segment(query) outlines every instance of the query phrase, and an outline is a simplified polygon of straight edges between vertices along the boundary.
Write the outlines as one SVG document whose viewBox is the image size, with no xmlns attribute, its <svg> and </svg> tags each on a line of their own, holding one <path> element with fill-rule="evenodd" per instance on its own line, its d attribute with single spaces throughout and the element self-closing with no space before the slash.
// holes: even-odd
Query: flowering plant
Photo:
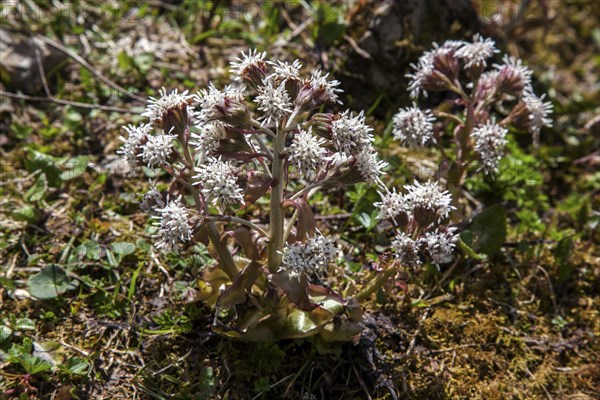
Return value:
<svg viewBox="0 0 600 400">
<path fill-rule="evenodd" d="M 416 106 L 400 109 L 393 119 L 393 137 L 406 145 L 416 147 L 437 144 L 446 158 L 451 158 L 448 163 L 440 163 L 442 170 L 437 175 L 448 175 L 449 188 L 455 195 L 457 186 L 461 184 L 465 174 L 472 166 L 487 174 L 498 173 L 499 162 L 503 156 L 509 127 L 530 132 L 533 136 L 533 141 L 537 146 L 541 128 L 553 124 L 549 116 L 552 111 L 551 103 L 544 101 L 544 96 L 535 96 L 531 83 L 532 71 L 518 59 L 505 55 L 502 64 L 493 64 L 491 69 L 487 70 L 489 59 L 499 52 L 493 40 L 476 34 L 472 42 L 458 41 L 447 41 L 441 45 L 434 44 L 433 49 L 426 51 L 412 67 L 414 71 L 406 76 L 410 78 L 409 86 L 411 97 L 416 99 L 421 95 L 426 96 L 432 92 L 453 92 L 456 96 L 435 110 L 425 110 Z M 453 131 L 456 153 L 454 157 L 450 157 L 443 148 L 441 136 L 446 127 Z M 436 123 L 439 119 L 443 127 L 436 129 Z"/>
<path fill-rule="evenodd" d="M 162 89 L 158 98 L 151 98 L 144 116 L 151 120 L 147 124 L 125 127 L 128 134 L 120 151 L 129 171 L 145 165 L 149 168 L 161 168 L 171 176 L 171 183 L 165 194 L 154 188 L 144 195 L 141 206 L 155 221 L 156 248 L 171 252 L 193 242 L 208 243 L 217 263 L 204 269 L 200 282 L 200 298 L 216 306 L 215 329 L 225 336 L 250 340 L 305 337 L 317 334 L 328 340 L 350 340 L 360 333 L 360 310 L 352 300 L 344 299 L 335 291 L 313 283 L 335 262 L 339 252 L 334 239 L 319 232 L 309 200 L 316 191 L 361 182 L 377 186 L 382 194 L 381 217 L 391 219 L 397 228 L 394 246 L 397 258 L 385 263 L 386 272 L 356 296 L 359 301 L 367 297 L 402 265 L 415 268 L 421 263 L 419 248 L 437 263 L 449 261 L 456 239 L 453 229 L 441 224 L 452 209 L 450 195 L 433 182 L 406 186 L 407 194 L 389 191 L 380 179 L 386 164 L 379 159 L 373 147 L 372 129 L 365 122 L 364 114 L 347 111 L 336 113 L 315 112 L 324 106 L 340 104 L 338 82 L 315 70 L 307 79 L 300 76 L 301 65 L 297 60 L 291 63 L 267 60 L 265 53 L 253 50 L 231 62 L 233 82 L 219 91 L 213 84 L 193 95 Z M 260 223 L 247 216 L 254 204 L 265 205 L 268 201 L 268 223 Z"/>
</svg>

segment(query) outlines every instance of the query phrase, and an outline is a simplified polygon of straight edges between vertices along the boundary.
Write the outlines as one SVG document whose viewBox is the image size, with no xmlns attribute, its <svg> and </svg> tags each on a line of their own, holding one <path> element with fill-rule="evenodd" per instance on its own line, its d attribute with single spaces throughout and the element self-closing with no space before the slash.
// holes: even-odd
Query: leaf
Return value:
<svg viewBox="0 0 600 400">
<path fill-rule="evenodd" d="M 124 256 L 134 253 L 137 247 L 133 244 L 128 242 L 113 242 L 112 246 L 114 253 L 119 255 Z"/>
<path fill-rule="evenodd" d="M 285 292 L 289 301 L 297 305 L 302 310 L 309 311 L 314 309 L 319 306 L 310 301 L 309 294 L 308 280 L 305 274 L 300 274 L 296 276 L 291 276 L 289 271 L 282 270 L 282 271 L 269 275 L 269 280 L 276 286 Z"/>
<path fill-rule="evenodd" d="M 87 375 L 90 365 L 86 359 L 81 358 L 77 357 L 72 357 L 74 358 L 69 358 L 66 364 L 66 368 L 69 373 L 74 375 L 83 376 Z"/>
<path fill-rule="evenodd" d="M 560 240 L 554 253 L 555 259 L 558 266 L 558 271 L 559 279 L 562 283 L 567 280 L 572 276 L 574 271 L 573 266 L 569 262 L 570 259 L 573 253 L 574 247 L 572 236 L 568 236 Z"/>
<path fill-rule="evenodd" d="M 31 224 L 35 224 L 39 220 L 40 216 L 40 211 L 35 207 L 31 205 L 26 205 L 12 212 L 11 214 L 14 219 L 21 221 L 25 221 Z"/>
<path fill-rule="evenodd" d="M 287 207 L 292 206 L 297 210 L 298 216 L 296 226 L 296 233 L 292 239 L 292 234 L 288 240 L 289 243 L 299 241 L 303 241 L 307 236 L 310 237 L 314 236 L 316 225 L 312 209 L 304 199 L 299 199 L 293 200 L 289 199 L 282 202 L 282 207 Z"/>
<path fill-rule="evenodd" d="M 64 269 L 57 265 L 51 264 L 38 273 L 30 277 L 28 283 L 30 294 L 35 297 L 41 300 L 53 299 L 63 294 L 69 290 L 75 289 L 78 285 L 77 281 L 69 279 Z"/>
<path fill-rule="evenodd" d="M 2 343 L 7 340 L 9 339 L 12 334 L 12 329 L 5 325 L 0 325 L 0 343 Z"/>
<path fill-rule="evenodd" d="M 48 184 L 47 177 L 43 174 L 39 174 L 34 185 L 26 192 L 25 196 L 29 202 L 34 202 L 39 201 L 43 199 L 46 192 L 48 188 Z"/>
<path fill-rule="evenodd" d="M 473 234 L 473 247 L 475 251 L 485 254 L 489 256 L 498 252 L 505 241 L 507 229 L 506 224 L 506 212 L 502 204 L 496 204 L 486 209 L 480 214 L 476 216 L 471 224 L 470 229 Z"/>
<path fill-rule="evenodd" d="M 24 331 L 27 330 L 31 331 L 35 331 L 35 322 L 32 320 L 28 318 L 19 318 L 21 319 L 17 319 L 15 323 L 14 328 L 20 331 Z"/>
<path fill-rule="evenodd" d="M 64 181 L 71 180 L 81 176 L 86 171 L 89 161 L 89 156 L 77 156 L 79 157 L 71 158 L 66 164 L 67 170 L 61 173 L 60 178 Z"/>
<path fill-rule="evenodd" d="M 224 290 L 218 298 L 216 304 L 219 309 L 229 309 L 238 304 L 243 304 L 246 300 L 246 292 L 250 290 L 252 286 L 260 274 L 261 266 L 257 261 L 251 261 L 234 279 L 233 283 Z"/>
<path fill-rule="evenodd" d="M 28 373 L 33 375 L 39 373 L 49 371 L 52 369 L 52 365 L 46 361 L 38 357 L 27 354 L 21 354 L 19 357 L 19 361 L 21 365 L 25 370 Z"/>
<path fill-rule="evenodd" d="M 470 246 L 472 242 L 472 235 L 473 237 L 472 231 L 468 230 L 464 230 L 466 231 L 461 232 L 458 242 L 458 244 L 462 252 L 469 257 L 477 260 L 481 260 L 486 258 L 486 254 L 479 254 L 473 250 Z"/>
</svg>

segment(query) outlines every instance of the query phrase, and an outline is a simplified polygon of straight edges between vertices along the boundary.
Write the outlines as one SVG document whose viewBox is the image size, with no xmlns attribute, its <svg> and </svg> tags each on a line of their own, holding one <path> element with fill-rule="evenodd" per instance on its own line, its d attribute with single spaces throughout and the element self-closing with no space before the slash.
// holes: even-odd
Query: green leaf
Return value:
<svg viewBox="0 0 600 400">
<path fill-rule="evenodd" d="M 574 245 L 573 241 L 572 236 L 568 236 L 560 240 L 554 253 L 555 259 L 558 266 L 558 271 L 559 279 L 562 283 L 567 280 L 572 276 L 574 271 L 573 266 L 569 262 L 574 250 Z"/>
<path fill-rule="evenodd" d="M 470 229 L 473 234 L 473 249 L 479 253 L 483 253 L 489 256 L 497 253 L 500 249 L 506 238 L 506 215 L 504 207 L 499 203 L 486 209 L 480 214 L 476 216 L 471 224 Z"/>
<path fill-rule="evenodd" d="M 112 246 L 114 253 L 124 256 L 134 253 L 137 247 L 133 244 L 128 242 L 114 242 L 116 243 L 112 243 Z"/>
<path fill-rule="evenodd" d="M 62 267 L 53 264 L 46 267 L 40 272 L 30 277 L 28 283 L 30 294 L 40 300 L 53 299 L 65 293 L 66 291 L 74 289 L 78 286 L 78 282 L 74 280 L 70 280 Z"/>
<path fill-rule="evenodd" d="M 85 257 L 89 260 L 93 260 L 96 261 L 100 259 L 100 255 L 101 249 L 100 244 L 94 241 L 88 240 L 81 244 L 77 247 L 77 251 L 80 256 Z"/>
<path fill-rule="evenodd" d="M 31 331 L 35 331 L 35 322 L 32 320 L 28 318 L 20 318 L 15 321 L 14 328 L 20 331 L 24 331 L 27 330 Z"/>
<path fill-rule="evenodd" d="M 77 357 L 72 357 L 74 358 L 69 358 L 66 364 L 66 368 L 69 373 L 74 375 L 83 376 L 87 375 L 90 365 L 86 359 L 81 358 Z"/>
<path fill-rule="evenodd" d="M 86 171 L 89 161 L 89 156 L 80 156 L 78 157 L 72 158 L 65 164 L 66 170 L 60 174 L 60 178 L 64 181 L 72 180 L 81 176 Z"/>
<path fill-rule="evenodd" d="M 486 258 L 485 254 L 479 254 L 473 250 L 470 246 L 472 242 L 472 235 L 473 237 L 472 231 L 468 230 L 464 230 L 466 231 L 461 232 L 460 237 L 458 241 L 458 244 L 462 252 L 469 257 L 478 260 L 484 259 Z"/>
<path fill-rule="evenodd" d="M 12 334 L 12 329 L 5 325 L 0 325 L 0 343 L 2 343 L 9 339 Z"/>
<path fill-rule="evenodd" d="M 52 369 L 52 365 L 48 362 L 38 357 L 27 354 L 21 354 L 19 357 L 19 361 L 21 365 L 27 373 L 31 374 L 35 374 L 48 371 Z"/>
<path fill-rule="evenodd" d="M 26 205 L 12 212 L 12 217 L 17 220 L 25 221 L 31 224 L 35 224 L 39 220 L 40 216 L 39 210 L 35 207 L 31 205 Z"/>
<path fill-rule="evenodd" d="M 43 199 L 48 187 L 47 177 L 43 174 L 39 174 L 34 185 L 26 192 L 25 197 L 31 202 L 39 201 Z"/>
</svg>

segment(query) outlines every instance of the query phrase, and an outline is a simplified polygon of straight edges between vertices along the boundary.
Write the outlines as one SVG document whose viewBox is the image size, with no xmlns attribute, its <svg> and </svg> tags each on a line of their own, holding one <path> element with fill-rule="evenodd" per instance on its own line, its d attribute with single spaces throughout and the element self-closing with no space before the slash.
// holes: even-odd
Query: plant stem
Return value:
<svg viewBox="0 0 600 400">
<path fill-rule="evenodd" d="M 240 218 L 234 216 L 224 215 L 217 215 L 208 217 L 208 220 L 237 223 L 245 226 L 251 229 L 255 230 L 264 237 L 267 239 L 269 234 L 261 227 L 250 221 Z"/>
<path fill-rule="evenodd" d="M 372 294 L 382 286 L 391 276 L 397 272 L 397 270 L 393 265 L 381 273 L 365 287 L 354 296 L 355 299 L 360 302 L 367 300 L 371 294 Z"/>
<path fill-rule="evenodd" d="M 273 182 L 271 190 L 270 207 L 270 240 L 268 246 L 268 265 L 270 272 L 275 273 L 281 264 L 283 252 L 284 218 L 284 212 L 281 204 L 283 199 L 284 185 L 284 167 L 285 157 L 283 153 L 285 149 L 285 140 L 286 134 L 284 129 L 279 129 L 274 140 L 273 160 L 271 174 L 273 178 Z"/>
</svg>

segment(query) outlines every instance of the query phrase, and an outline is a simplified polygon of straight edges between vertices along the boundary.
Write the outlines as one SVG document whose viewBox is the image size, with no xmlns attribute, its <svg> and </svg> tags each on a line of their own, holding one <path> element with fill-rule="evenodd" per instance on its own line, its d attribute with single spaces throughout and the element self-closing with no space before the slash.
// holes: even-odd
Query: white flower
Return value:
<svg viewBox="0 0 600 400">
<path fill-rule="evenodd" d="M 165 207 L 165 203 L 163 199 L 162 194 L 153 186 L 143 197 L 140 203 L 140 208 L 141 210 L 150 214 L 156 214 L 158 209 Z"/>
<path fill-rule="evenodd" d="M 274 72 L 268 76 L 268 79 L 272 79 L 280 81 L 284 81 L 290 79 L 299 79 L 299 71 L 302 66 L 299 60 L 295 60 L 290 64 L 277 60 L 276 62 L 268 61 L 268 64 L 272 66 Z"/>
<path fill-rule="evenodd" d="M 398 232 L 395 238 L 392 242 L 392 247 L 395 251 L 396 255 L 402 266 L 415 268 L 421 264 L 418 252 L 418 247 L 416 241 L 411 238 L 410 236 L 403 232 Z"/>
<path fill-rule="evenodd" d="M 474 150 L 478 153 L 483 164 L 481 167 L 486 173 L 497 172 L 498 168 L 498 164 L 504 153 L 504 148 L 507 142 L 506 137 L 508 130 L 500 126 L 493 121 L 488 121 L 487 123 L 476 128 L 472 131 L 471 135 L 475 140 Z"/>
<path fill-rule="evenodd" d="M 284 267 L 296 273 L 306 272 L 311 273 L 318 272 L 324 269 L 335 259 L 337 252 L 333 239 L 321 235 L 310 238 L 306 243 L 297 242 L 285 247 L 282 262 Z"/>
<path fill-rule="evenodd" d="M 462 59 L 465 63 L 465 68 L 476 67 L 483 67 L 487 66 L 487 59 L 493 56 L 494 54 L 499 52 L 499 50 L 495 48 L 495 42 L 489 38 L 483 38 L 480 34 L 475 34 L 472 43 L 466 42 L 455 52 L 456 57 Z"/>
<path fill-rule="evenodd" d="M 170 109 L 187 107 L 190 101 L 192 96 L 189 95 L 187 90 L 181 93 L 180 94 L 176 88 L 169 94 L 164 87 L 159 90 L 160 97 L 157 98 L 153 97 L 149 97 L 148 104 L 145 112 L 140 115 L 147 117 L 154 123 L 160 123 L 165 113 Z"/>
<path fill-rule="evenodd" d="M 192 232 L 189 223 L 189 216 L 186 207 L 181 204 L 181 196 L 171 201 L 167 200 L 167 204 L 164 208 L 156 209 L 158 215 L 151 217 L 158 220 L 153 224 L 159 229 L 153 237 L 158 238 L 158 240 L 155 244 L 156 248 L 168 251 L 173 250 L 177 250 L 178 243 L 190 241 Z"/>
<path fill-rule="evenodd" d="M 529 117 L 529 128 L 532 133 L 539 136 L 539 133 L 542 127 L 552 127 L 552 121 L 549 117 L 553 110 L 552 102 L 544 102 L 545 94 L 538 98 L 533 92 L 529 91 L 523 95 L 523 100 L 530 114 Z"/>
<path fill-rule="evenodd" d="M 385 193 L 378 192 L 381 198 L 381 202 L 374 203 L 375 207 L 379 208 L 379 212 L 378 219 L 388 219 L 393 221 L 401 213 L 410 211 L 410 207 L 405 196 L 401 193 L 397 193 L 395 187 L 392 192 L 388 191 Z"/>
<path fill-rule="evenodd" d="M 356 116 L 353 117 L 349 110 L 345 110 L 337 119 L 332 122 L 331 127 L 332 142 L 336 150 L 347 155 L 352 155 L 360 153 L 366 147 L 370 145 L 373 139 L 371 132 L 373 129 L 369 126 L 365 124 L 364 112 L 362 111 Z"/>
<path fill-rule="evenodd" d="M 458 235 L 455 235 L 456 228 L 448 228 L 443 231 L 436 230 L 432 232 L 427 232 L 424 238 L 420 239 L 425 245 L 435 264 L 443 264 L 452 261 L 455 244 L 458 239 Z"/>
<path fill-rule="evenodd" d="M 143 145 L 141 157 L 144 162 L 150 168 L 154 168 L 166 163 L 173 150 L 173 141 L 176 137 L 175 135 L 165 134 L 154 135 L 156 136 L 148 136 L 147 142 Z"/>
<path fill-rule="evenodd" d="M 383 172 L 382 170 L 388 165 L 386 162 L 379 160 L 377 152 L 371 147 L 365 147 L 361 152 L 355 155 L 356 165 L 357 168 L 366 183 L 370 184 L 374 184 L 378 182 Z"/>
<path fill-rule="evenodd" d="M 220 140 L 224 140 L 227 134 L 224 125 L 217 121 L 196 125 L 196 128 L 200 130 L 200 133 L 192 132 L 191 137 L 190 144 L 195 146 L 201 162 L 203 162 L 208 157 L 214 155 L 216 150 L 219 148 Z"/>
<path fill-rule="evenodd" d="M 218 90 L 211 81 L 207 89 L 203 89 L 197 92 L 193 97 L 196 104 L 200 107 L 200 111 L 194 114 L 196 124 L 200 124 L 221 118 L 229 112 L 231 112 L 232 107 L 240 105 L 243 101 L 244 97 L 241 89 L 234 88 L 229 85 L 222 90 Z"/>
<path fill-rule="evenodd" d="M 336 87 L 340 85 L 340 82 L 336 80 L 327 80 L 328 74 L 322 75 L 321 70 L 317 70 L 312 72 L 309 82 L 314 92 L 323 92 L 322 99 L 324 102 L 337 103 L 342 104 L 338 97 L 337 93 L 343 91 Z"/>
<path fill-rule="evenodd" d="M 273 125 L 278 126 L 282 118 L 286 116 L 292 112 L 292 103 L 283 83 L 275 88 L 272 81 L 269 80 L 264 82 L 264 86 L 259 88 L 259 95 L 254 99 L 257 104 L 257 109 L 264 114 L 258 118 L 265 126 L 269 126 Z"/>
<path fill-rule="evenodd" d="M 499 83 L 502 86 L 509 86 L 519 92 L 526 90 L 531 90 L 531 78 L 533 71 L 524 65 L 521 60 L 507 55 L 505 54 L 503 58 L 503 64 L 494 64 L 493 66 L 498 73 Z"/>
<path fill-rule="evenodd" d="M 289 149 L 289 159 L 291 163 L 296 165 L 298 169 L 303 175 L 310 176 L 317 171 L 324 161 L 326 151 L 322 146 L 325 142 L 325 140 L 312 135 L 312 130 L 310 127 L 309 130 L 305 131 L 301 129 L 295 135 Z"/>
<path fill-rule="evenodd" d="M 230 63 L 231 69 L 232 74 L 236 75 L 235 80 L 239 81 L 243 80 L 244 75 L 246 75 L 254 69 L 264 69 L 265 63 L 266 52 L 259 52 L 255 49 L 253 50 L 248 50 L 248 54 L 241 52 L 241 57 L 237 57 L 234 61 Z"/>
<path fill-rule="evenodd" d="M 198 181 L 194 183 L 202 186 L 201 191 L 207 201 L 216 206 L 217 205 L 224 207 L 229 204 L 238 203 L 244 204 L 243 195 L 242 190 L 237 183 L 237 178 L 235 174 L 235 169 L 231 163 L 222 161 L 220 157 L 219 158 L 209 157 L 206 163 L 202 164 L 196 168 L 197 175 L 193 177 Z"/>
<path fill-rule="evenodd" d="M 443 219 L 447 217 L 451 211 L 455 209 L 451 204 L 452 198 L 448 191 L 441 191 L 437 182 L 429 181 L 423 185 L 414 180 L 414 185 L 405 185 L 404 187 L 407 191 L 406 198 L 409 205 L 415 214 L 415 218 L 419 219 L 419 212 L 426 212 L 431 213 L 433 217 L 433 221 Z"/>
<path fill-rule="evenodd" d="M 144 141 L 147 139 L 152 128 L 151 124 L 138 125 L 140 126 L 129 125 L 123 128 L 129 133 L 127 138 L 120 136 L 120 138 L 124 143 L 122 147 L 117 152 L 117 154 L 121 154 L 129 166 L 131 168 L 135 167 L 138 162 Z"/>
<path fill-rule="evenodd" d="M 435 142 L 433 123 L 436 119 L 430 110 L 422 110 L 414 104 L 410 107 L 402 109 L 394 116 L 393 121 L 394 128 L 393 133 L 395 139 L 399 140 L 404 144 L 411 146 L 424 146 L 431 142 Z"/>
</svg>

